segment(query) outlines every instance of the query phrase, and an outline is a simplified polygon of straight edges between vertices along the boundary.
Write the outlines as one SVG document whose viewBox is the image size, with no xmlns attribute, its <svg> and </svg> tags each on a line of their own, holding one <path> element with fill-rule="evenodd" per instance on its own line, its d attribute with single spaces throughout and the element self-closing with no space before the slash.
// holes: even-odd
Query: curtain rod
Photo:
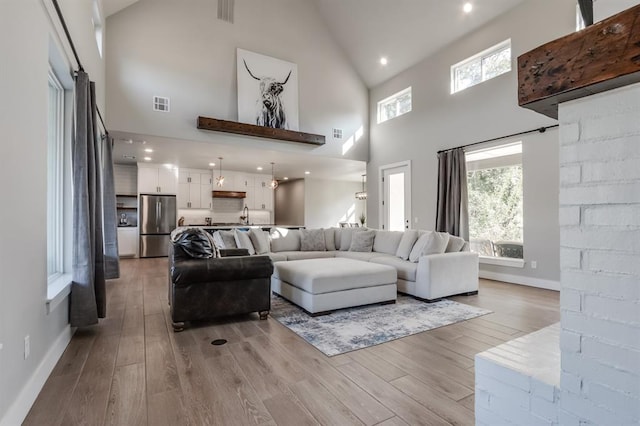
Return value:
<svg viewBox="0 0 640 426">
<path fill-rule="evenodd" d="M 65 20 L 57 0 L 52 0 L 55 9 L 64 31 L 67 39 L 69 43 L 78 66 L 79 71 L 84 72 L 84 68 L 81 62 L 72 39 Z M 101 113 L 97 105 L 96 106 L 97 113 L 103 128 L 107 134 L 108 132 L 106 126 Z"/>
<path fill-rule="evenodd" d="M 464 148 L 480 144 L 482 144 L 498 140 L 527 134 L 536 132 L 543 133 L 548 129 L 555 128 L 559 126 L 558 124 L 554 125 L 548 126 L 520 132 L 504 136 L 488 139 L 483 141 L 475 142 L 470 144 L 462 145 L 458 147 L 441 150 L 436 153 L 438 154 L 445 152 L 450 151 L 455 149 Z"/>
</svg>

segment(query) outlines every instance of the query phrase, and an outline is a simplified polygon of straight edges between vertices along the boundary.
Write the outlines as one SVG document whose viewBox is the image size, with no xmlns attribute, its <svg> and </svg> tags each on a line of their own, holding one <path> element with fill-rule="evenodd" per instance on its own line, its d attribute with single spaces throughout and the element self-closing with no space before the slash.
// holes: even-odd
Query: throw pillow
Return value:
<svg viewBox="0 0 640 426">
<path fill-rule="evenodd" d="M 238 247 L 235 241 L 235 236 L 234 231 L 217 231 L 213 234 L 214 242 L 216 245 L 217 249 L 233 249 Z"/>
<path fill-rule="evenodd" d="M 284 228 L 272 228 L 270 233 L 271 247 L 271 252 L 296 251 L 300 251 L 300 231 Z"/>
<path fill-rule="evenodd" d="M 257 254 L 262 254 L 269 253 L 270 247 L 269 237 L 268 232 L 253 228 L 249 230 L 249 236 L 253 246 Z"/>
<path fill-rule="evenodd" d="M 366 231 L 366 228 L 342 228 L 340 231 L 340 251 L 349 251 L 351 246 L 352 239 L 352 235 L 359 232 Z"/>
<path fill-rule="evenodd" d="M 303 229 L 301 232 L 301 251 L 325 251 L 326 246 L 325 241 L 325 236 L 324 229 L 315 229 L 311 230 Z"/>
<path fill-rule="evenodd" d="M 213 238 L 209 233 L 199 228 L 178 228 L 171 233 L 171 241 L 175 244 L 181 247 L 186 254 L 194 258 L 204 259 L 217 257 L 217 253 Z"/>
<path fill-rule="evenodd" d="M 445 232 L 433 232 L 424 247 L 422 251 L 421 256 L 425 256 L 425 255 L 445 253 L 446 248 L 449 240 L 449 234 Z"/>
<path fill-rule="evenodd" d="M 449 238 L 447 246 L 445 252 L 449 253 L 450 252 L 457 252 L 461 251 L 465 243 L 464 239 L 460 237 L 452 235 L 449 235 Z"/>
<path fill-rule="evenodd" d="M 414 245 L 418 238 L 418 231 L 414 230 L 406 230 L 403 234 L 396 252 L 396 256 L 404 260 L 408 260 L 412 249 Z"/>
<path fill-rule="evenodd" d="M 335 239 L 335 229 L 333 228 L 327 228 L 329 229 L 324 229 L 325 245 L 326 252 L 327 251 L 334 251 L 336 250 Z"/>
<path fill-rule="evenodd" d="M 419 237 L 413 246 L 409 256 L 409 261 L 414 262 L 418 262 L 419 257 L 421 256 L 424 248 L 433 233 L 432 231 L 419 231 Z"/>
<path fill-rule="evenodd" d="M 404 233 L 400 231 L 391 231 L 377 230 L 376 235 L 374 241 L 373 251 L 383 253 L 394 255 L 396 254 L 398 247 Z"/>
<path fill-rule="evenodd" d="M 237 248 L 247 249 L 249 251 L 249 255 L 253 255 L 256 253 L 249 236 L 248 232 L 235 229 L 234 232 Z"/>
<path fill-rule="evenodd" d="M 352 238 L 351 244 L 349 250 L 353 252 L 371 252 L 373 248 L 376 231 L 374 230 L 368 230 L 366 231 L 354 232 Z"/>
</svg>

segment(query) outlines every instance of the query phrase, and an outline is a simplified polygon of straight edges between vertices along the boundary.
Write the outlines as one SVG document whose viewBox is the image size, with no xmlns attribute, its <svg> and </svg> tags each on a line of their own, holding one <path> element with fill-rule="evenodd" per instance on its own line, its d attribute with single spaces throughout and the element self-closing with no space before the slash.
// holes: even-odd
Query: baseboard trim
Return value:
<svg viewBox="0 0 640 426">
<path fill-rule="evenodd" d="M 4 416 L 0 421 L 0 426 L 9 426 L 22 424 L 44 385 L 70 341 L 75 330 L 68 325 L 63 330 L 54 342 L 37 368 L 34 373 L 20 392 L 17 398 L 9 408 Z"/>
<path fill-rule="evenodd" d="M 482 278 L 506 282 L 516 284 L 551 290 L 560 291 L 561 285 L 559 281 L 555 281 L 516 275 L 480 270 L 479 273 L 479 277 Z"/>
</svg>

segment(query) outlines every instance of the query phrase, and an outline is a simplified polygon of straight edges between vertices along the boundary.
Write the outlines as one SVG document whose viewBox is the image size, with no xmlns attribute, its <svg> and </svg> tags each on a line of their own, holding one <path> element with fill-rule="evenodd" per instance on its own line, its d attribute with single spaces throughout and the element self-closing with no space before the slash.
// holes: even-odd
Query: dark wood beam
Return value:
<svg viewBox="0 0 640 426">
<path fill-rule="evenodd" d="M 221 191 L 216 190 L 212 191 L 212 197 L 215 198 L 246 198 L 246 192 L 234 191 Z"/>
<path fill-rule="evenodd" d="M 246 136 L 260 137 L 264 138 L 318 145 L 325 145 L 325 136 L 289 130 L 272 128 L 254 125 L 199 116 L 197 123 L 197 128 L 203 130 L 207 130 L 238 134 Z"/>
<path fill-rule="evenodd" d="M 595 24 L 585 29 L 548 43 L 520 56 L 518 60 L 518 97 L 519 105 L 556 119 L 558 118 L 558 103 L 583 97 L 635 83 L 640 82 L 640 4 Z"/>
</svg>

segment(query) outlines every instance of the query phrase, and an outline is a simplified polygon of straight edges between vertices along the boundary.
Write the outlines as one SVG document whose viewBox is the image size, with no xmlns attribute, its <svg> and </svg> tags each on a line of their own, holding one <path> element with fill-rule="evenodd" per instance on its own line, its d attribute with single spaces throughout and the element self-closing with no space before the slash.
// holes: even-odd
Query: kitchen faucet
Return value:
<svg viewBox="0 0 640 426">
<path fill-rule="evenodd" d="M 245 222 L 246 225 L 249 225 L 249 210 L 246 204 L 243 209 L 243 215 Z"/>
</svg>

